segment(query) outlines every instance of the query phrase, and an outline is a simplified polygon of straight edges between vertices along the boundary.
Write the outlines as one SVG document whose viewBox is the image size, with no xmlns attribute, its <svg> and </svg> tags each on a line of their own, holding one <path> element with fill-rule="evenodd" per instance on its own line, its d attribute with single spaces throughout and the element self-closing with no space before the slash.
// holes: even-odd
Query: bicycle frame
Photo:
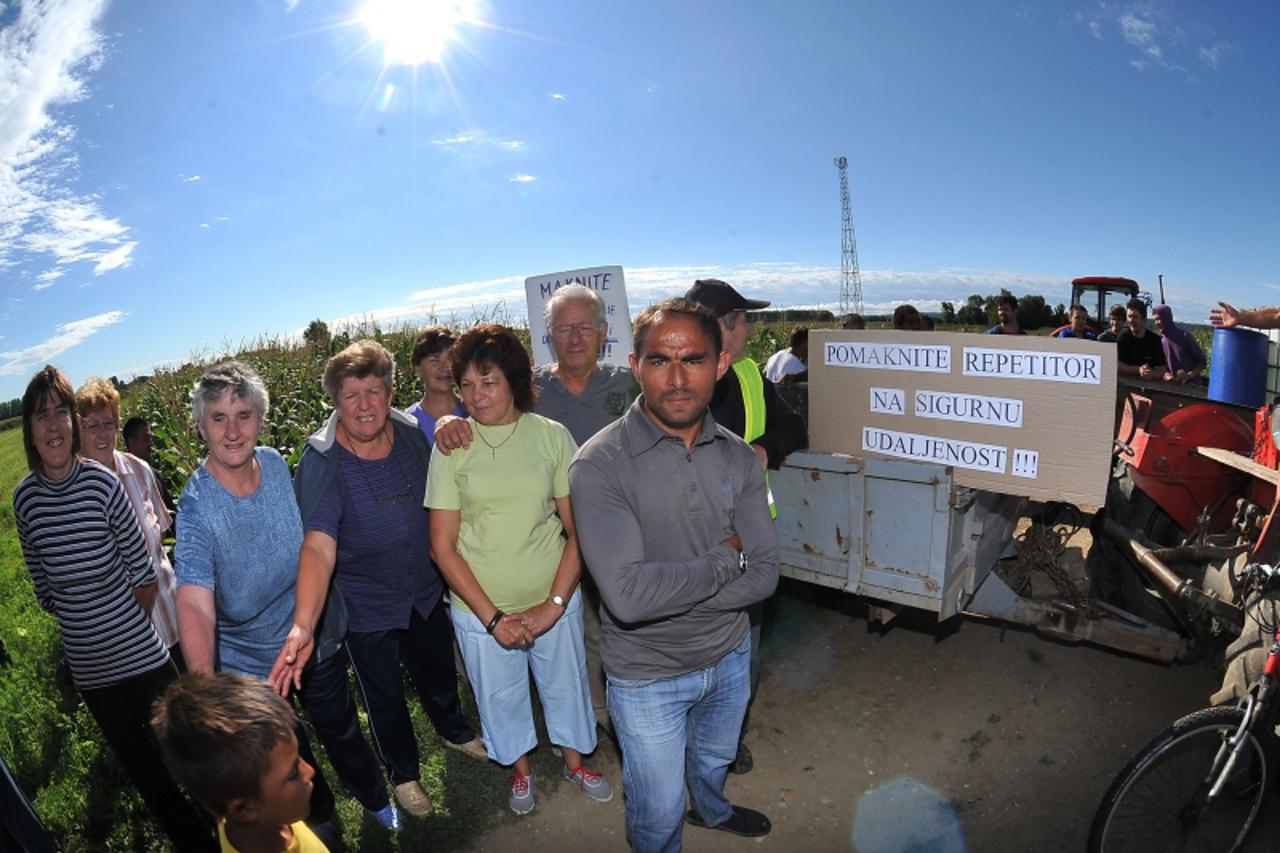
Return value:
<svg viewBox="0 0 1280 853">
<path fill-rule="evenodd" d="M 1205 782 L 1213 782 L 1205 800 L 1206 806 L 1216 798 L 1231 775 L 1239 757 L 1247 746 L 1245 735 L 1261 722 L 1265 722 L 1273 716 L 1271 712 L 1277 688 L 1277 678 L 1280 671 L 1280 627 L 1276 632 L 1256 691 L 1250 691 L 1242 701 L 1244 712 L 1240 726 L 1232 736 L 1225 740 L 1214 760 Z"/>
</svg>

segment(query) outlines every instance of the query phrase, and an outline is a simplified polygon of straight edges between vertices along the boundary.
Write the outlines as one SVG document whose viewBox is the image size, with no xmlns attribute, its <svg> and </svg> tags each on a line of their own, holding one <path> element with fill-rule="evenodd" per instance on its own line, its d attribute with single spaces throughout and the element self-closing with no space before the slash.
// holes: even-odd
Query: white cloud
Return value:
<svg viewBox="0 0 1280 853">
<path fill-rule="evenodd" d="M 131 241 L 101 256 L 93 270 L 93 274 L 97 276 L 116 269 L 127 267 L 131 262 L 131 255 L 133 250 L 137 245 L 136 241 Z"/>
<path fill-rule="evenodd" d="M 206 222 L 202 222 L 198 225 L 200 229 L 206 229 L 206 230 L 211 228 L 210 224 Z"/>
<path fill-rule="evenodd" d="M 0 269 L 51 255 L 55 271 L 78 262 L 93 263 L 98 273 L 124 265 L 132 249 L 125 224 L 104 214 L 96 197 L 76 194 L 71 188 L 78 162 L 73 148 L 77 130 L 59 117 L 57 109 L 86 98 L 86 78 L 100 66 L 103 44 L 96 26 L 105 6 L 104 0 L 66 0 L 60 3 L 24 3 L 0 33 Z"/>
<path fill-rule="evenodd" d="M 1155 35 L 1155 26 L 1153 22 L 1139 18 L 1132 13 L 1121 14 L 1118 24 L 1125 40 L 1130 44 L 1140 47 L 1145 47 L 1153 43 Z"/>
<path fill-rule="evenodd" d="M 20 350 L 0 352 L 0 375 L 11 375 L 20 374 L 49 361 L 100 331 L 123 320 L 127 315 L 121 311 L 110 311 L 80 320 L 74 321 L 57 326 L 54 335 L 42 342 Z"/>
<path fill-rule="evenodd" d="M 508 181 L 516 183 L 530 183 L 535 181 L 536 177 L 532 175 L 523 173 L 519 173 L 510 177 Z"/>
<path fill-rule="evenodd" d="M 36 277 L 40 282 L 51 283 L 64 275 L 66 271 L 55 268 L 40 274 Z"/>
<path fill-rule="evenodd" d="M 1076 19 L 1085 26 L 1092 37 L 1104 41 L 1109 33 L 1118 33 L 1120 39 L 1128 48 L 1137 52 L 1137 56 L 1130 58 L 1128 64 L 1137 70 L 1158 69 L 1192 77 L 1189 67 L 1197 65 L 1215 69 L 1235 51 L 1231 43 L 1222 39 L 1194 17 L 1200 7 L 1192 6 L 1179 10 L 1163 4 L 1125 0 L 1097 0 L 1092 9 L 1078 14 Z"/>
<path fill-rule="evenodd" d="M 554 100 L 562 101 L 566 100 L 566 96 L 562 93 L 558 92 L 552 92 L 549 97 Z"/>
<path fill-rule="evenodd" d="M 1229 56 L 1235 50 L 1229 42 L 1221 41 L 1215 41 L 1212 45 L 1200 47 L 1198 53 L 1199 58 L 1203 65 L 1215 68 Z"/>
<path fill-rule="evenodd" d="M 38 282 L 37 284 L 33 285 L 31 289 L 35 292 L 38 292 L 49 288 L 53 286 L 53 281 L 47 282 Z"/>
<path fill-rule="evenodd" d="M 493 138 L 482 131 L 468 131 L 451 136 L 432 140 L 433 145 L 453 150 L 478 150 L 486 148 L 494 148 L 510 151 L 518 151 L 524 149 L 524 141 L 511 139 L 507 140 Z"/>
<path fill-rule="evenodd" d="M 198 182 L 202 180 L 202 177 L 199 175 L 193 175 L 189 176 L 179 173 L 179 179 L 183 182 L 191 183 L 194 182 Z"/>
<path fill-rule="evenodd" d="M 735 266 L 700 265 L 639 267 L 623 269 L 631 314 L 666 297 L 683 295 L 698 278 L 719 278 L 728 282 L 746 296 L 770 300 L 776 308 L 822 308 L 838 311 L 841 272 L 838 266 L 819 266 L 782 262 L 759 262 Z M 906 301 L 925 311 L 938 312 L 944 300 L 959 306 L 972 294 L 987 296 L 1006 289 L 1019 296 L 1031 293 L 1042 294 L 1050 305 L 1069 302 L 1071 277 L 1011 271 L 948 268 L 932 271 L 862 270 L 864 314 L 885 314 Z M 469 324 L 483 319 L 522 323 L 526 320 L 525 274 L 434 286 L 411 293 L 406 303 L 328 320 L 331 329 L 376 322 L 384 328 L 439 322 Z"/>
</svg>

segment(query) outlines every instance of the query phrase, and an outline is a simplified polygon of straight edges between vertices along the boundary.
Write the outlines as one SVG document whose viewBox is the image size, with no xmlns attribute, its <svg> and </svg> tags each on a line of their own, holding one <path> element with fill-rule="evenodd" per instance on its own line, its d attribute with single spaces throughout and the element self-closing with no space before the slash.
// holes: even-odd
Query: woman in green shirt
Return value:
<svg viewBox="0 0 1280 853">
<path fill-rule="evenodd" d="M 582 755 L 596 748 L 595 723 L 587 682 L 579 581 L 582 569 L 568 488 L 568 467 L 576 447 L 565 426 L 533 413 L 532 365 L 522 344 L 507 327 L 483 324 L 462 334 L 451 352 L 452 370 L 477 441 L 448 455 L 433 450 L 426 492 L 433 556 L 452 592 L 452 619 L 481 718 L 485 747 L 494 762 L 513 767 L 509 805 L 520 815 L 533 810 L 532 772 L 527 754 L 537 745 L 527 678 L 531 669 L 541 698 L 550 740 L 564 751 L 564 776 L 597 801 L 606 802 L 613 796 L 608 782 L 582 765 Z"/>
</svg>

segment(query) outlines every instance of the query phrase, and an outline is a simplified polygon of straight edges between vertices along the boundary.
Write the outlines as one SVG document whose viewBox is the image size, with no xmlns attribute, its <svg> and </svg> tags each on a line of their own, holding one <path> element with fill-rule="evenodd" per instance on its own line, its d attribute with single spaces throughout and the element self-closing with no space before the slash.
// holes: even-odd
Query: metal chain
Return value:
<svg viewBox="0 0 1280 853">
<path fill-rule="evenodd" d="M 1019 595 L 1029 592 L 1031 571 L 1042 571 L 1054 585 L 1061 597 L 1087 614 L 1096 615 L 1100 612 L 1089 584 L 1082 590 L 1061 564 L 1061 559 L 1067 548 L 1067 542 L 1082 528 L 1079 523 L 1073 524 L 1059 523 L 1050 527 L 1038 521 L 1032 523 L 1020 537 L 1015 569 L 1010 573 L 1014 578 L 1023 577 L 1023 590 L 1009 584 Z"/>
</svg>

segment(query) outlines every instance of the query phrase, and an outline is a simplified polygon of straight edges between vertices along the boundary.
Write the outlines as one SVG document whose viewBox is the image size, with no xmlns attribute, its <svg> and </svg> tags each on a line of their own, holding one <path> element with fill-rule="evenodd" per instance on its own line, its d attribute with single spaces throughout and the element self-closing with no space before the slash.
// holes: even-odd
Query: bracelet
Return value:
<svg viewBox="0 0 1280 853">
<path fill-rule="evenodd" d="M 492 635 L 495 629 L 505 614 L 500 610 L 496 610 L 494 615 L 486 626 L 486 630 L 488 634 Z"/>
</svg>

